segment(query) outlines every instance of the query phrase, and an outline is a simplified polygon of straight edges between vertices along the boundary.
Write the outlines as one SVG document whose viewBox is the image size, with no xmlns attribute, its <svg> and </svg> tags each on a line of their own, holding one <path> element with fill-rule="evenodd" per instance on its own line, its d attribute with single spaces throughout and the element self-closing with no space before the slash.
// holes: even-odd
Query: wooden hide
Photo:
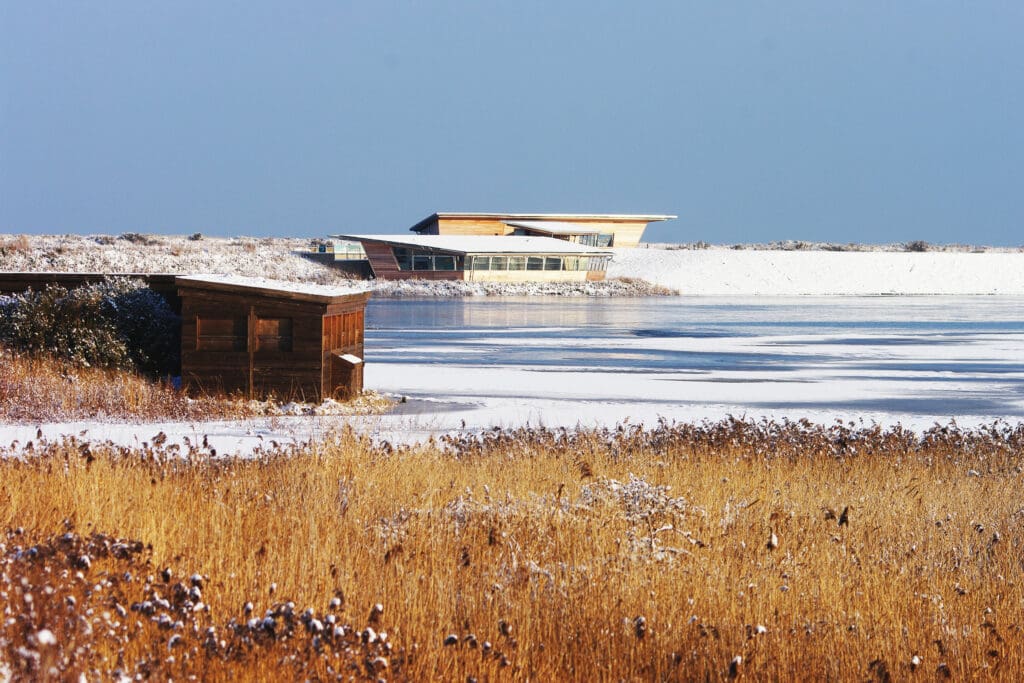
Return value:
<svg viewBox="0 0 1024 683">
<path fill-rule="evenodd" d="M 178 279 L 178 288 L 182 303 L 182 382 L 189 390 L 216 391 L 242 394 L 252 398 L 274 396 L 283 399 L 318 401 L 334 396 L 352 398 L 362 391 L 362 370 L 342 373 L 334 357 L 346 354 L 363 359 L 364 313 L 369 292 L 328 297 L 304 295 L 286 291 L 270 292 Z"/>
</svg>

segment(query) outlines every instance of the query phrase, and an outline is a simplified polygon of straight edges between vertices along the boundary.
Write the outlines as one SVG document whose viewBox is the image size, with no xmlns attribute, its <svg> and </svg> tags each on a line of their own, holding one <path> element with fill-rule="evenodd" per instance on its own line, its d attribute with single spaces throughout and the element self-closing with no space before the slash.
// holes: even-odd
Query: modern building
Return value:
<svg viewBox="0 0 1024 683">
<path fill-rule="evenodd" d="M 336 250 L 358 256 L 362 253 L 368 261 L 374 277 L 382 279 L 411 279 L 509 282 L 530 281 L 553 282 L 603 280 L 612 255 L 608 250 L 552 237 L 477 235 L 416 235 L 408 236 L 375 234 L 371 235 L 335 235 L 340 242 Z M 360 245 L 361 251 L 351 245 Z"/>
<path fill-rule="evenodd" d="M 674 219 L 674 215 L 602 214 L 520 214 L 439 212 L 431 215 L 412 226 L 409 230 L 420 235 L 545 236 L 594 247 L 634 247 L 638 245 L 648 224 L 652 222 Z"/>
<path fill-rule="evenodd" d="M 182 326 L 181 350 L 183 386 L 195 390 L 241 393 L 249 397 L 268 397 L 317 401 L 330 397 L 351 399 L 363 390 L 364 311 L 370 292 L 237 276 L 177 276 L 176 283 L 181 302 Z"/>
</svg>

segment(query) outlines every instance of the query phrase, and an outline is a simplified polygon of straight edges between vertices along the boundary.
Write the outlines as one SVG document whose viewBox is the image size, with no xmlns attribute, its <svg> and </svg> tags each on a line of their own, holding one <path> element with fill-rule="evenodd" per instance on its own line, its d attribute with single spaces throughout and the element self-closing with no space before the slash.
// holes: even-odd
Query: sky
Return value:
<svg viewBox="0 0 1024 683">
<path fill-rule="evenodd" d="M 0 0 L 0 233 L 144 233 L 315 237 L 335 233 L 401 232 L 434 211 L 629 213 L 676 213 L 679 219 L 650 226 L 647 241 L 731 243 L 788 240 L 883 243 L 909 241 L 1017 246 L 1024 243 L 1024 3 L 983 1 L 731 2 L 564 0 L 466 1 L 195 2 Z"/>
</svg>

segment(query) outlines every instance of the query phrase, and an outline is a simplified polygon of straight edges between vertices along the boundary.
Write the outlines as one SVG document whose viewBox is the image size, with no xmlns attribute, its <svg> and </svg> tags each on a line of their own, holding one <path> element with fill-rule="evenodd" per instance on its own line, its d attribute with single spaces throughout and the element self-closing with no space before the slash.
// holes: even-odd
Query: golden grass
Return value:
<svg viewBox="0 0 1024 683">
<path fill-rule="evenodd" d="M 249 400 L 236 396 L 203 395 L 187 396 L 167 382 L 120 370 L 74 367 L 48 357 L 30 357 L 0 349 L 0 422 L 64 422 L 78 420 L 129 420 L 135 422 L 166 420 L 205 420 L 243 418 L 248 416 L 281 414 L 281 402 L 274 400 Z M 368 390 L 355 399 L 344 403 L 305 404 L 292 407 L 300 414 L 379 414 L 390 409 L 395 401 Z"/>
<path fill-rule="evenodd" d="M 521 431 L 496 433 L 410 449 L 371 444 L 351 434 L 251 461 L 168 457 L 159 451 L 117 452 L 74 442 L 37 445 L 33 457 L 0 460 L 0 529 L 9 529 L 0 549 L 0 612 L 13 615 L 0 625 L 0 662 L 32 678 L 51 668 L 61 676 L 123 673 L 212 679 L 384 678 L 402 680 L 683 680 L 743 677 L 758 680 L 885 680 L 911 677 L 1012 681 L 1024 665 L 1021 473 L 1024 427 L 968 431 L 934 428 L 921 439 L 903 431 L 730 421 L 712 425 L 665 425 L 650 431 L 626 428 L 608 432 Z M 114 557 L 115 539 L 94 532 L 142 542 L 129 557 Z M 203 574 L 200 610 L 186 597 L 191 573 Z M 261 622 L 270 609 L 273 634 Z M 81 620 L 95 622 L 85 636 Z"/>
<path fill-rule="evenodd" d="M 0 421 L 24 421 L 37 422 L 94 419 L 128 419 L 142 421 L 174 419 L 178 420 L 225 417 L 241 417 L 253 413 L 244 401 L 213 397 L 189 398 L 165 382 L 152 380 L 137 374 L 116 370 L 74 367 L 49 357 L 32 357 L 0 349 Z"/>
</svg>

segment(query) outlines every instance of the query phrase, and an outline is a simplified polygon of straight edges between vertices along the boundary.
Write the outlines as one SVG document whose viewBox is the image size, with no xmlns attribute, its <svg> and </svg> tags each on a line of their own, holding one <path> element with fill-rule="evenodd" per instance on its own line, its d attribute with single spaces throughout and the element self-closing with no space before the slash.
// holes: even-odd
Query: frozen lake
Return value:
<svg viewBox="0 0 1024 683">
<path fill-rule="evenodd" d="M 717 420 L 726 416 L 802 418 L 829 423 L 838 418 L 920 428 L 954 419 L 965 426 L 1000 419 L 1024 420 L 1024 297 L 972 297 L 684 298 L 603 299 L 497 298 L 450 300 L 375 300 L 368 310 L 366 387 L 410 397 L 383 429 L 394 429 L 401 420 L 405 429 L 423 432 L 463 427 L 512 426 L 526 423 L 566 426 L 673 420 Z"/>
<path fill-rule="evenodd" d="M 1024 419 L 1024 298 L 981 296 L 976 297 L 680 298 L 611 299 L 569 298 L 371 300 L 367 318 L 365 387 L 408 397 L 391 415 L 365 417 L 321 416 L 265 417 L 198 423 L 145 423 L 97 421 L 35 425 L 0 425 L 0 447 L 35 440 L 39 431 L 52 440 L 68 433 L 134 447 L 162 432 L 173 443 L 208 441 L 220 453 L 250 453 L 274 441 L 286 444 L 321 439 L 349 425 L 378 438 L 408 443 L 453 430 L 542 425 L 551 427 L 610 426 L 625 422 L 653 425 L 660 421 L 718 421 L 730 415 L 750 419 L 807 419 L 827 425 L 835 421 L 902 426 L 917 430 L 953 420 L 966 428 L 1000 419 L 1016 423 Z"/>
</svg>

